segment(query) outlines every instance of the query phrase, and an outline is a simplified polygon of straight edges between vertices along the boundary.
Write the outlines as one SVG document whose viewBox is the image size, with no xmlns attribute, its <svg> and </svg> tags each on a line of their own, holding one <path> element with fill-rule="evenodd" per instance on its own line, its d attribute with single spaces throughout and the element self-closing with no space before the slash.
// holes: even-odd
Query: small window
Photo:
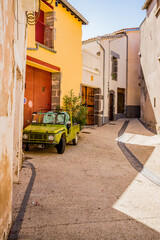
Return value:
<svg viewBox="0 0 160 240">
<path fill-rule="evenodd" d="M 117 82 L 118 68 L 118 62 L 117 58 L 113 57 L 112 58 L 112 80 L 116 80 Z"/>
</svg>

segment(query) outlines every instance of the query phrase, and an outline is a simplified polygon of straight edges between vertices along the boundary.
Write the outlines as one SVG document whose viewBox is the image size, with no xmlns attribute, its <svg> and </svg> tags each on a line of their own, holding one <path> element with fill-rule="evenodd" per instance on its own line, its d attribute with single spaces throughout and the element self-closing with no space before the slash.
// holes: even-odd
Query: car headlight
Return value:
<svg viewBox="0 0 160 240">
<path fill-rule="evenodd" d="M 24 140 L 28 139 L 29 135 L 27 134 L 23 134 L 23 139 L 26 139 Z"/>
<path fill-rule="evenodd" d="M 53 141 L 54 140 L 54 136 L 53 135 L 49 135 L 48 138 L 48 140 Z"/>
</svg>

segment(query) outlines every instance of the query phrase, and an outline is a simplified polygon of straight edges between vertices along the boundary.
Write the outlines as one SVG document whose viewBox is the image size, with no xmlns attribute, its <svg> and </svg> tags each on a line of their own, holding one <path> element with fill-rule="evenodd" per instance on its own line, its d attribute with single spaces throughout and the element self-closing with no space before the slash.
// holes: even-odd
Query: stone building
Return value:
<svg viewBox="0 0 160 240">
<path fill-rule="evenodd" d="M 143 6 L 143 10 L 146 10 L 146 17 L 140 27 L 140 54 L 139 52 L 140 58 L 142 71 L 141 92 L 141 117 L 142 121 L 146 123 L 149 127 L 159 134 L 160 134 L 160 0 L 146 0 Z"/>
<path fill-rule="evenodd" d="M 37 10 L 37 1 L 23 0 L 14 1 L 10 0 L 0 1 L 0 127 L 0 198 L 0 239 L 6 240 L 11 226 L 12 216 L 12 197 L 13 181 L 17 182 L 19 177 L 19 171 L 21 166 L 22 156 L 22 140 L 23 114 L 24 85 L 25 81 L 26 48 L 26 18 L 25 11 L 33 11 Z"/>
</svg>

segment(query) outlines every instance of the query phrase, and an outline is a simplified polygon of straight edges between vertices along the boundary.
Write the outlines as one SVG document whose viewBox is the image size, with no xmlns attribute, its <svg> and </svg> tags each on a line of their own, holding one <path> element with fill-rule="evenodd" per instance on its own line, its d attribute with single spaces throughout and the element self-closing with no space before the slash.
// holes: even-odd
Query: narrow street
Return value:
<svg viewBox="0 0 160 240">
<path fill-rule="evenodd" d="M 47 149 L 32 149 L 28 152 L 25 152 L 25 160 L 22 167 L 19 183 L 14 185 L 13 204 L 13 224 L 9 239 L 30 240 L 139 240 L 153 240 L 160 239 L 160 188 L 159 186 L 160 168 L 158 167 L 159 145 L 155 146 L 151 144 L 147 146 L 143 143 L 138 145 L 127 138 L 128 144 L 123 138 L 123 143 L 118 143 L 118 134 L 124 125 L 126 119 L 121 119 L 98 128 L 99 127 L 86 128 L 80 133 L 78 145 L 74 146 L 71 144 L 67 145 L 65 152 L 61 155 L 53 148 Z M 154 134 L 150 132 L 136 119 L 128 120 L 129 122 L 124 131 L 133 136 L 139 135 L 153 138 Z"/>
</svg>

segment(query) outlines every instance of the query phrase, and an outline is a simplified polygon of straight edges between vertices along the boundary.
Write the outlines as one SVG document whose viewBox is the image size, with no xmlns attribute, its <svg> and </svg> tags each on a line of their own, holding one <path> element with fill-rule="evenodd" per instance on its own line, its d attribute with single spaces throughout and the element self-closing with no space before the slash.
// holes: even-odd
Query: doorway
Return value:
<svg viewBox="0 0 160 240">
<path fill-rule="evenodd" d="M 25 89 L 25 93 L 24 112 L 24 127 L 25 127 L 31 123 L 32 115 L 33 111 L 39 111 L 43 109 L 47 109 L 50 110 L 51 108 L 51 73 L 43 70 L 32 67 L 27 65 L 26 68 L 26 74 Z"/>
<path fill-rule="evenodd" d="M 82 86 L 82 98 L 85 106 L 87 106 L 87 125 L 94 125 L 94 93 L 95 95 L 94 91 L 95 92 L 94 88 L 86 87 L 87 86 Z"/>
<path fill-rule="evenodd" d="M 110 92 L 109 97 L 109 121 L 113 121 L 114 119 L 114 93 L 112 92 Z"/>
<path fill-rule="evenodd" d="M 118 118 L 120 118 L 124 117 L 125 107 L 125 89 L 119 88 L 117 90 L 117 110 Z"/>
</svg>

